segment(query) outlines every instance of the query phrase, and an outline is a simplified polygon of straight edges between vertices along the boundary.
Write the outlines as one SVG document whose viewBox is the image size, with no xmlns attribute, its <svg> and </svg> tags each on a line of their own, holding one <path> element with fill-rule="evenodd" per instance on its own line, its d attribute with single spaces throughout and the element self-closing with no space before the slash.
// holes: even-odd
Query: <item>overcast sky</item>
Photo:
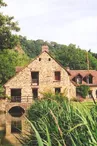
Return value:
<svg viewBox="0 0 97 146">
<path fill-rule="evenodd" d="M 7 14 L 15 17 L 15 18 L 19 23 L 19 25 L 21 29 L 20 34 L 24 36 L 27 36 L 28 39 L 32 39 L 34 40 L 38 39 L 42 39 L 46 41 L 54 41 L 58 43 L 65 44 L 67 45 L 71 43 L 75 44 L 80 47 L 87 50 L 91 49 L 92 52 L 96 52 L 97 54 L 97 0 L 4 0 L 8 5 L 9 6 L 0 10 Z"/>
</svg>

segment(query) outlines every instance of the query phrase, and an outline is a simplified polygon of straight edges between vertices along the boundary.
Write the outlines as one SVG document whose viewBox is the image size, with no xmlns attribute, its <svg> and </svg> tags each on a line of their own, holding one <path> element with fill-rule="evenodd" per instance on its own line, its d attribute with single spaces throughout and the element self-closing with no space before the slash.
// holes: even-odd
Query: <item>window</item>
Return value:
<svg viewBox="0 0 97 146">
<path fill-rule="evenodd" d="M 39 72 L 31 72 L 32 84 L 33 85 L 38 85 L 39 83 Z"/>
<path fill-rule="evenodd" d="M 92 96 L 92 90 L 90 90 L 89 93 L 89 98 L 92 98 L 93 94 Z"/>
<path fill-rule="evenodd" d="M 57 71 L 55 73 L 55 79 L 56 81 L 60 81 L 60 73 L 61 72 Z"/>
<path fill-rule="evenodd" d="M 21 133 L 22 128 L 21 121 L 12 121 L 11 124 L 11 133 Z"/>
<path fill-rule="evenodd" d="M 11 89 L 11 98 L 12 96 L 11 101 L 12 102 L 21 102 L 21 89 Z"/>
<path fill-rule="evenodd" d="M 79 74 L 76 78 L 76 83 L 78 84 L 82 84 L 82 78 Z"/>
<path fill-rule="evenodd" d="M 33 99 L 37 99 L 38 97 L 38 89 L 36 88 L 34 88 L 32 89 Z"/>
<path fill-rule="evenodd" d="M 55 88 L 55 93 L 61 93 L 61 88 Z"/>
<path fill-rule="evenodd" d="M 39 61 L 41 61 L 41 58 L 39 58 Z"/>
<path fill-rule="evenodd" d="M 47 59 L 50 61 L 51 61 L 51 58 Z"/>
<path fill-rule="evenodd" d="M 92 84 L 92 78 L 94 78 L 90 75 L 86 77 L 86 81 L 88 84 Z"/>
</svg>

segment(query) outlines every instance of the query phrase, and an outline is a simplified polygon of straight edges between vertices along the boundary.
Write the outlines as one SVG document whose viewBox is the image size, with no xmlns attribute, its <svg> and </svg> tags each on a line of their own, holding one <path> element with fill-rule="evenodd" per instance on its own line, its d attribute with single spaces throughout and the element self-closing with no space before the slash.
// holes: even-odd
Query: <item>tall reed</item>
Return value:
<svg viewBox="0 0 97 146">
<path fill-rule="evenodd" d="M 37 101 L 32 105 L 28 111 L 28 117 L 27 117 L 31 126 L 31 130 L 30 132 L 31 134 L 22 142 L 27 146 L 42 146 L 40 145 L 49 146 L 97 146 L 97 108 L 95 104 L 90 110 L 86 105 L 84 105 L 81 103 L 72 104 L 72 102 L 70 102 L 62 95 L 57 94 L 57 95 L 48 94 L 47 96 L 48 97 L 41 100 L 42 101 Z M 42 142 L 39 142 L 39 138 L 40 140 Z"/>
</svg>

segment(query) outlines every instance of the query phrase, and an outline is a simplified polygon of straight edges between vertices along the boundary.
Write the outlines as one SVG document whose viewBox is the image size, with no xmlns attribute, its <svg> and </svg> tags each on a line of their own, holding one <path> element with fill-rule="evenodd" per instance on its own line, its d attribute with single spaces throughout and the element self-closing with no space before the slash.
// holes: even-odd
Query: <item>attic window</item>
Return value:
<svg viewBox="0 0 97 146">
<path fill-rule="evenodd" d="M 90 75 L 86 77 L 86 81 L 88 84 L 92 84 L 92 78 L 94 78 Z"/>
<path fill-rule="evenodd" d="M 76 83 L 78 84 L 82 84 L 82 78 L 79 74 L 76 78 Z"/>
<path fill-rule="evenodd" d="M 51 58 L 47 59 L 50 61 L 51 61 Z"/>
<path fill-rule="evenodd" d="M 41 61 L 41 58 L 39 58 L 39 61 Z"/>
</svg>

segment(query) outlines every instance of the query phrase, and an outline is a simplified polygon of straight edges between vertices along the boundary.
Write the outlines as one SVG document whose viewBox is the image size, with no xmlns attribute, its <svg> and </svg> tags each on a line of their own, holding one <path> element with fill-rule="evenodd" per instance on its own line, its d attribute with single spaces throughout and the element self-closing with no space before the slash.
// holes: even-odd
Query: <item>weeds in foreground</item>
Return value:
<svg viewBox="0 0 97 146">
<path fill-rule="evenodd" d="M 21 141 L 24 146 L 71 146 L 97 146 L 97 108 L 95 104 L 90 110 L 87 106 L 80 104 L 79 102 L 76 107 L 76 105 L 71 103 L 61 95 L 53 95 L 49 94 L 49 97 L 41 100 L 42 101 L 35 101 L 37 102 L 33 105 L 31 107 L 28 111 L 28 120 L 27 120 L 30 125 L 31 129 L 30 131 L 30 135 L 29 135 L 24 139 L 21 138 Z"/>
</svg>

